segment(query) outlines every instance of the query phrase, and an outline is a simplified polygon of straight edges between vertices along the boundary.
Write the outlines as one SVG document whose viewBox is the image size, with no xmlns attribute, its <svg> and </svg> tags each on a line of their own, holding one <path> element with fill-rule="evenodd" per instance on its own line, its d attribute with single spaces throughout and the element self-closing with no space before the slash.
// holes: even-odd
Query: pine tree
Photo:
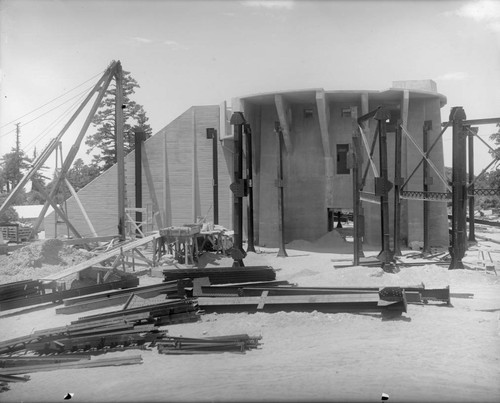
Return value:
<svg viewBox="0 0 500 403">
<path fill-rule="evenodd" d="M 96 148 L 100 150 L 99 154 L 94 154 L 92 164 L 98 166 L 101 172 L 103 172 L 116 163 L 115 113 L 115 102 L 116 86 L 114 80 L 106 92 L 106 93 L 92 122 L 93 126 L 98 129 L 95 133 L 87 137 L 85 144 L 91 148 L 86 153 L 91 154 Z M 152 130 L 148 123 L 148 119 L 142 105 L 138 104 L 130 98 L 139 86 L 136 80 L 132 78 L 129 72 L 124 71 L 123 75 L 124 119 L 124 151 L 125 155 L 134 149 L 134 134 L 133 127 L 140 127 L 146 134 L 146 139 L 151 136 Z"/>
</svg>

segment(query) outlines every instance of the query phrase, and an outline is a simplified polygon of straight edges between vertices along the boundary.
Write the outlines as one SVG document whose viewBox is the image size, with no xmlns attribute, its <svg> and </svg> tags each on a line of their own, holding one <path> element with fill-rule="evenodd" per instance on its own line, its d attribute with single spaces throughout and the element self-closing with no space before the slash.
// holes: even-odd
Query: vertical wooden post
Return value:
<svg viewBox="0 0 500 403">
<path fill-rule="evenodd" d="M 252 140 L 252 135 L 251 128 L 249 124 L 244 124 L 244 131 L 246 139 L 246 178 L 248 186 L 248 195 L 247 218 L 247 235 L 248 241 L 247 248 L 247 252 L 255 252 L 254 239 L 254 220 L 253 187 L 253 163 Z"/>
<path fill-rule="evenodd" d="M 283 167 L 283 158 L 282 153 L 283 145 L 282 130 L 279 122 L 275 122 L 275 131 L 277 135 L 277 155 L 278 159 L 277 168 L 277 176 L 278 198 L 278 221 L 279 243 L 279 250 L 277 256 L 280 257 L 288 257 L 285 247 L 285 237 L 284 214 L 284 190 Z"/>
<path fill-rule="evenodd" d="M 246 194 L 245 185 L 243 178 L 243 156 L 242 133 L 242 127 L 246 122 L 242 112 L 234 112 L 230 121 L 231 125 L 234 125 L 234 151 L 233 155 L 234 169 L 234 180 L 230 187 L 233 193 L 233 216 L 234 244 L 231 253 L 233 260 L 233 267 L 244 267 L 243 259 L 246 255 L 243 249 L 242 243 L 243 221 L 243 198 Z"/>
<path fill-rule="evenodd" d="M 452 179 L 452 229 L 450 251 L 451 261 L 449 266 L 449 270 L 456 269 L 463 269 L 464 267 L 462 260 L 465 254 L 466 244 L 465 246 L 466 238 L 465 230 L 466 222 L 466 211 L 465 207 L 466 191 L 466 134 L 464 133 L 463 120 L 467 119 L 463 107 L 452 107 L 449 120 L 453 122 L 453 127 L 452 152 L 453 156 Z"/>
<path fill-rule="evenodd" d="M 395 135 L 395 167 L 394 190 L 394 256 L 402 256 L 401 247 L 401 207 L 400 188 L 403 182 L 403 178 L 401 176 L 401 164 L 402 142 L 402 130 L 401 126 L 402 122 L 400 119 L 397 124 L 397 129 Z"/>
<path fill-rule="evenodd" d="M 120 62 L 118 62 L 115 71 L 116 94 L 115 103 L 115 125 L 116 147 L 117 170 L 118 182 L 118 227 L 119 237 L 121 241 L 125 240 L 125 178 L 124 155 L 124 116 L 123 109 L 125 106 L 123 100 L 123 70 Z"/>
<path fill-rule="evenodd" d="M 467 195 L 469 203 L 469 234 L 468 241 L 472 243 L 476 243 L 475 234 L 475 221 L 474 212 L 475 208 L 474 183 L 473 185 L 474 177 L 474 135 L 478 133 L 478 128 L 470 128 L 468 134 L 468 166 L 469 176 L 468 181 L 470 185 L 468 186 L 467 191 Z"/>
<path fill-rule="evenodd" d="M 429 218 L 429 212 L 430 202 L 427 200 L 423 200 L 423 242 L 424 240 L 423 253 L 425 255 L 430 254 L 431 252 L 429 241 L 429 227 L 430 223 Z M 427 157 L 428 151 L 429 133 L 432 128 L 432 121 L 425 121 L 423 128 L 423 151 Z M 423 191 L 426 196 L 432 179 L 429 175 L 429 165 L 426 159 L 423 163 Z"/>
</svg>

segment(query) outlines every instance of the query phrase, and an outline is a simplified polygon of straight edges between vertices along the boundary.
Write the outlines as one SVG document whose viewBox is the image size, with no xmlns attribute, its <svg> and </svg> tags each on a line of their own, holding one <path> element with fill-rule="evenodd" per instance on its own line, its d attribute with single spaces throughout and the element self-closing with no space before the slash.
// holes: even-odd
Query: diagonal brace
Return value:
<svg viewBox="0 0 500 403">
<path fill-rule="evenodd" d="M 425 160 L 428 163 L 438 176 L 445 186 L 447 190 L 451 192 L 451 188 L 449 186 L 447 182 L 431 160 L 428 157 L 428 153 L 424 153 L 422 150 L 403 126 L 401 126 L 403 131 L 403 132 L 406 136 L 412 143 L 418 151 L 422 156 L 423 157 L 421 161 L 421 162 Z"/>
<path fill-rule="evenodd" d="M 371 166 L 373 172 L 375 177 L 379 177 L 379 173 L 376 165 L 373 160 L 373 154 L 375 149 L 375 145 L 378 137 L 379 132 L 377 127 L 372 143 L 370 148 L 368 145 L 368 141 L 365 134 L 360 126 L 358 125 L 363 142 L 370 164 L 366 166 L 363 176 L 362 181 L 362 186 L 363 188 L 365 183 L 368 172 L 368 167 Z"/>
<path fill-rule="evenodd" d="M 449 126 L 451 122 L 447 122 L 428 150 L 425 155 L 428 158 L 432 150 L 441 138 L 444 133 Z M 413 176 L 418 169 L 425 160 L 425 158 L 422 158 L 418 164 L 416 166 L 412 172 L 408 177 L 401 187 L 400 190 L 404 190 L 405 187 L 409 181 Z M 401 124 L 400 127 L 404 127 Z"/>
</svg>

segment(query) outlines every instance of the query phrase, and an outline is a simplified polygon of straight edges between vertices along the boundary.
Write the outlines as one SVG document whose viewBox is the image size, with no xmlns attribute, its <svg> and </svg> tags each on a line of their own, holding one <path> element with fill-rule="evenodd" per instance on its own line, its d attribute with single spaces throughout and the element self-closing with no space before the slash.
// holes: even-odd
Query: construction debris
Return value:
<svg viewBox="0 0 500 403">
<path fill-rule="evenodd" d="M 142 364 L 142 358 L 140 355 L 125 357 L 101 358 L 94 360 L 84 360 L 65 362 L 46 364 L 29 365 L 29 361 L 27 361 L 27 365 L 9 368 L 4 368 L 0 369 L 1 375 L 6 376 L 38 372 L 66 369 L 89 368 L 108 366 L 130 365 L 137 364 Z"/>
<path fill-rule="evenodd" d="M 64 300 L 64 307 L 56 309 L 56 314 L 68 314 L 106 307 L 124 304 L 130 298 L 132 294 L 145 298 L 154 297 L 163 293 L 163 299 L 170 298 L 175 298 L 179 297 L 178 290 L 178 280 L 165 283 L 119 290 L 101 293 L 95 293 L 81 297 L 69 298 Z"/>
<path fill-rule="evenodd" d="M 245 334 L 235 335 L 213 337 L 197 338 L 176 337 L 168 336 L 157 343 L 158 352 L 162 354 L 197 354 L 220 353 L 227 352 L 240 353 L 244 354 L 246 350 L 256 349 L 260 345 L 259 341 L 263 337 L 252 337 Z"/>
<path fill-rule="evenodd" d="M 61 301 L 64 299 L 86 295 L 114 289 L 125 289 L 135 287 L 139 284 L 138 278 L 130 275 L 122 275 L 120 280 L 101 284 L 67 290 L 57 291 L 51 288 L 48 293 L 44 284 L 38 280 L 28 280 L 0 285 L 0 311 L 2 311 L 51 302 L 53 303 Z"/>
<path fill-rule="evenodd" d="M 247 266 L 245 267 L 227 267 L 184 269 L 167 269 L 163 271 L 164 277 L 164 281 L 169 281 L 186 278 L 195 279 L 193 278 L 208 277 L 211 284 L 222 284 L 244 282 L 267 281 L 271 281 L 276 279 L 276 272 L 271 266 Z"/>
</svg>

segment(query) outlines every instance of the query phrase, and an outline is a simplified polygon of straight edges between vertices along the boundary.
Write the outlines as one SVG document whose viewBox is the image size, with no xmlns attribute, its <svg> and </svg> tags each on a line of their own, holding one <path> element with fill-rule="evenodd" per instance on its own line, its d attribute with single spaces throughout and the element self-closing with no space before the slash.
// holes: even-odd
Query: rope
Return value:
<svg viewBox="0 0 500 403">
<path fill-rule="evenodd" d="M 51 100 L 39 107 L 3 125 L 0 128 L 3 128 L 39 110 L 48 105 L 56 100 L 61 98 L 90 81 L 95 79 L 95 78 L 100 75 L 104 73 L 101 71 L 87 80 L 75 87 L 71 89 L 59 96 Z"/>
</svg>

